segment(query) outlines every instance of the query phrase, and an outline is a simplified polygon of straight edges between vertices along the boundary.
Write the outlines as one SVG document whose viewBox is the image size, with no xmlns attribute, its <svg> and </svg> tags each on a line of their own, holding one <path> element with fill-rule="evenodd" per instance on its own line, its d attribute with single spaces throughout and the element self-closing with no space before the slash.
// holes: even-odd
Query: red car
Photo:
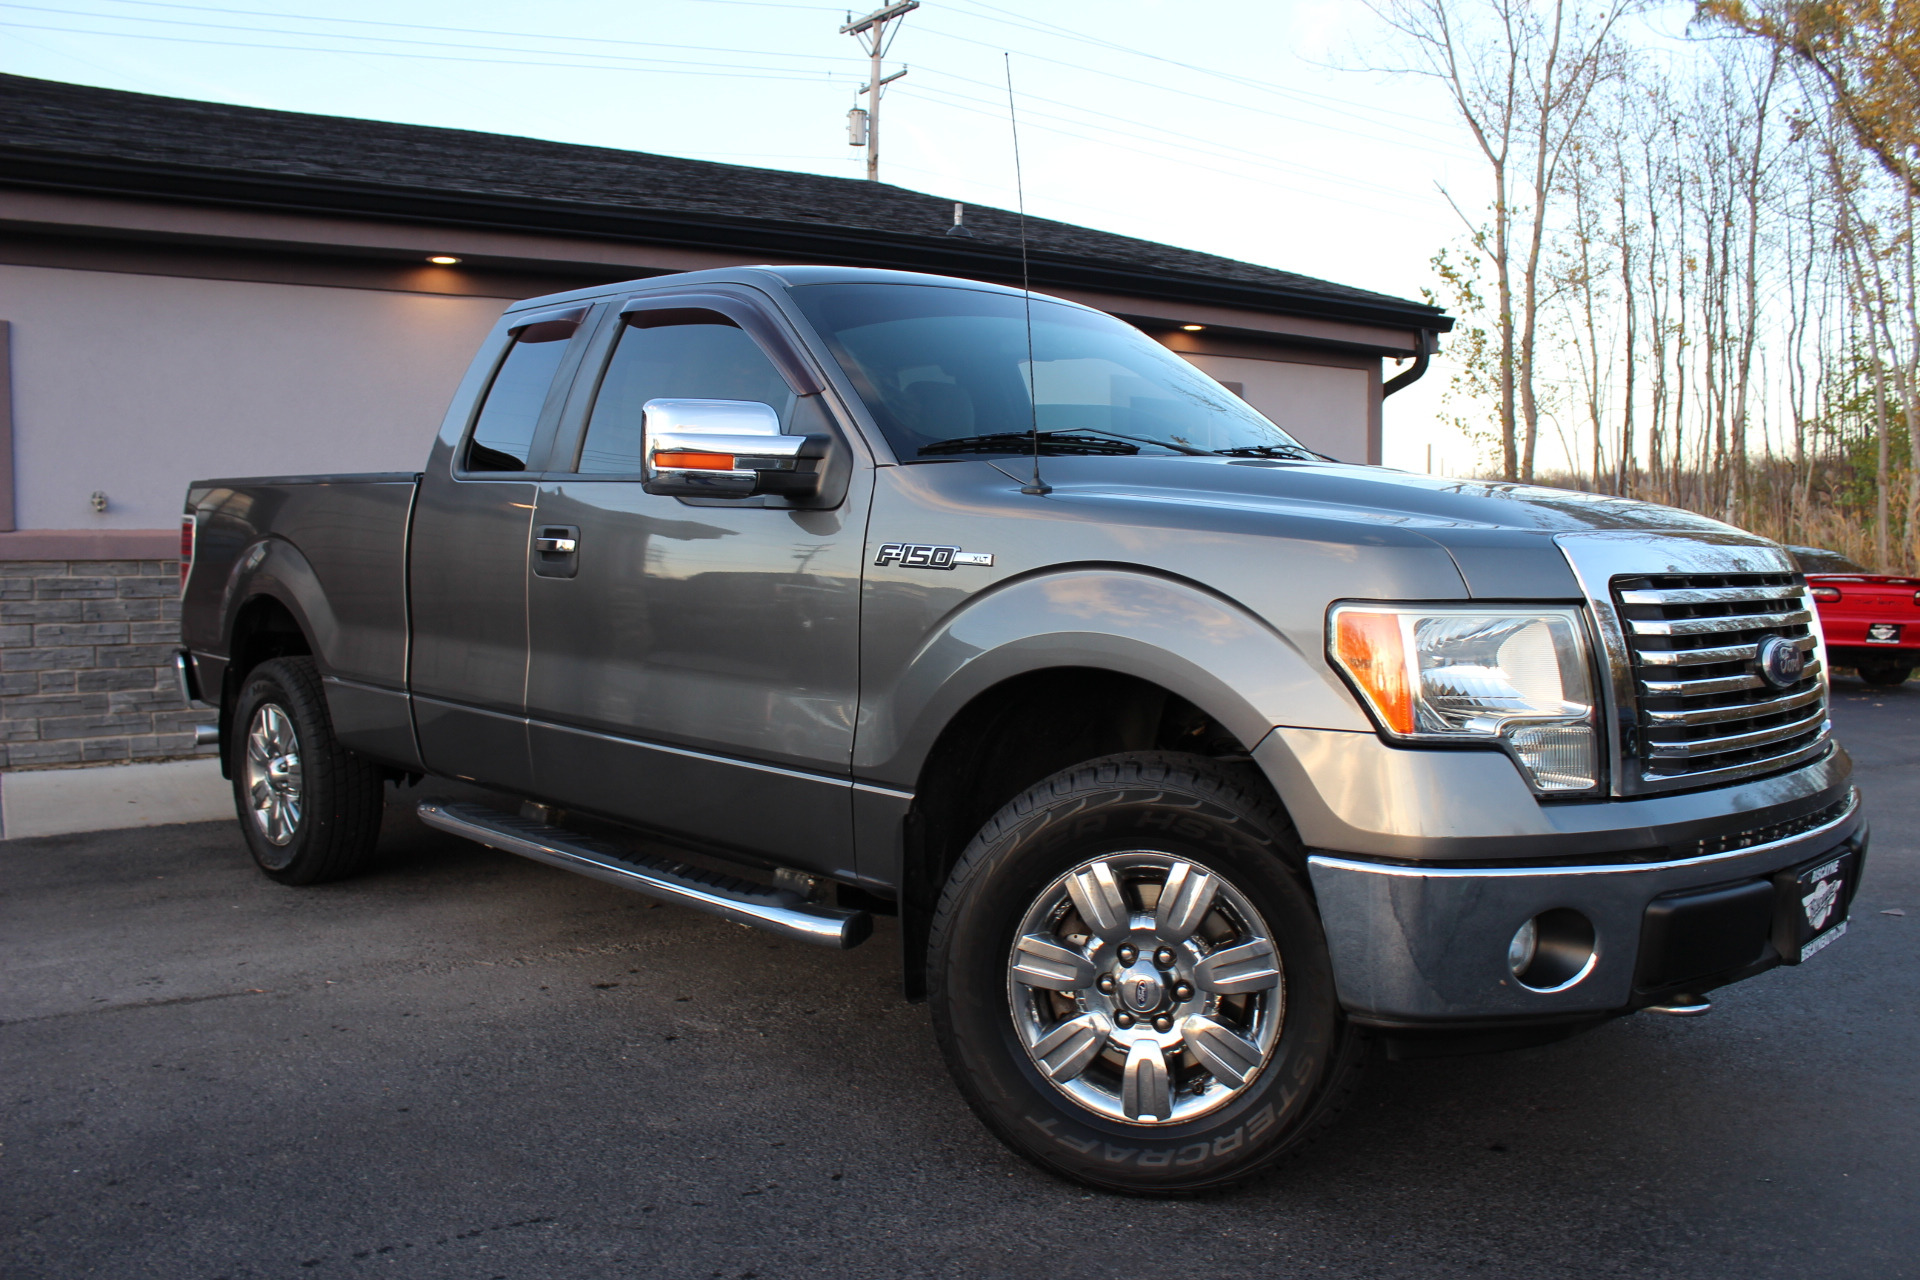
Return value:
<svg viewBox="0 0 1920 1280">
<path fill-rule="evenodd" d="M 1816 602 L 1831 666 L 1853 668 L 1867 685 L 1896 686 L 1907 680 L 1920 660 L 1920 578 L 1872 573 L 1835 552 L 1794 545 L 1788 548 L 1800 565 Z"/>
</svg>

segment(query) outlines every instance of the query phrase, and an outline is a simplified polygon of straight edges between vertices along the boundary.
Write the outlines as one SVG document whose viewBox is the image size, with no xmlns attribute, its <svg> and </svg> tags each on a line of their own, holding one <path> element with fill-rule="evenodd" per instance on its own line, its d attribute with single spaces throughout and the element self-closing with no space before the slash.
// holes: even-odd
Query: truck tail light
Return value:
<svg viewBox="0 0 1920 1280">
<path fill-rule="evenodd" d="M 676 451 L 672 452 L 656 452 L 653 457 L 653 465 L 657 468 L 680 469 L 699 469 L 731 471 L 735 469 L 735 455 L 707 452 Z"/>
<path fill-rule="evenodd" d="M 182 516 L 180 535 L 180 553 L 179 564 L 180 592 L 184 596 L 192 566 L 196 544 L 197 522 L 194 516 Z"/>
</svg>

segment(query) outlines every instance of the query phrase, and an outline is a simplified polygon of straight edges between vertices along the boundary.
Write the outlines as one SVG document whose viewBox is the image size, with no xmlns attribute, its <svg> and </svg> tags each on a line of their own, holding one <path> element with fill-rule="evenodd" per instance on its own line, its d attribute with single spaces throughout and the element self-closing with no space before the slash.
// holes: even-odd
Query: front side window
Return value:
<svg viewBox="0 0 1920 1280">
<path fill-rule="evenodd" d="M 868 284 L 796 286 L 789 293 L 832 351 L 901 460 L 1027 452 L 1037 429 L 1042 452 L 1110 454 L 1212 454 L 1309 458 L 1309 452 L 1210 377 L 1133 327 L 1100 313 L 1038 297 L 1031 299 L 1031 334 L 1021 296 L 946 286 Z"/>
<path fill-rule="evenodd" d="M 622 332 L 596 397 L 577 470 L 582 473 L 631 475 L 642 471 L 642 409 L 648 401 L 667 397 L 762 402 L 776 410 L 784 430 L 791 418 L 796 398 L 774 364 L 745 332 L 716 313 L 701 313 L 712 317 L 710 322 L 678 323 L 655 327 L 628 327 Z"/>
<path fill-rule="evenodd" d="M 519 472 L 529 469 L 532 444 L 543 408 L 571 334 L 571 327 L 552 340 L 539 331 L 523 334 L 513 342 L 490 384 L 464 455 L 463 468 L 470 472 Z"/>
</svg>

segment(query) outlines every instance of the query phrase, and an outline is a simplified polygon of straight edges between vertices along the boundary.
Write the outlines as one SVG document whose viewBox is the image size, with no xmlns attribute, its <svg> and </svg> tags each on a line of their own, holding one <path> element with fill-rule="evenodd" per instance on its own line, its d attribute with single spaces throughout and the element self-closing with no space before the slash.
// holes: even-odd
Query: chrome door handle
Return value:
<svg viewBox="0 0 1920 1280">
<path fill-rule="evenodd" d="M 534 548 L 536 552 L 552 554 L 574 554 L 577 550 L 577 539 L 569 537 L 541 537 L 534 540 Z"/>
</svg>

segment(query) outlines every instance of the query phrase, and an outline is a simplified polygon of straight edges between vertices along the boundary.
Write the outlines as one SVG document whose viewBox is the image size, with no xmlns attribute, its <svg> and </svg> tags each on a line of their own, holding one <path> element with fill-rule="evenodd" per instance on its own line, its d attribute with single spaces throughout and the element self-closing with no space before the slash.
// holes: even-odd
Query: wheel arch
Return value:
<svg viewBox="0 0 1920 1280">
<path fill-rule="evenodd" d="M 228 751 L 232 713 L 242 683 L 251 670 L 271 658 L 300 655 L 313 656 L 325 670 L 327 642 L 340 631 L 317 575 L 304 555 L 283 539 L 265 538 L 239 557 L 227 591 L 227 620 L 222 629 L 227 651 L 220 689 L 220 753 L 223 776 L 229 775 Z"/>
<path fill-rule="evenodd" d="M 1133 750 L 1169 750 L 1244 760 L 1276 724 L 1303 721 L 1341 728 L 1366 728 L 1358 709 L 1296 645 L 1236 603 L 1185 580 L 1099 567 L 1037 575 L 973 600 L 945 620 L 918 648 L 879 714 L 862 719 L 869 749 L 880 734 L 895 734 L 880 777 L 911 789 L 892 872 L 900 909 L 905 983 L 911 999 L 924 995 L 926 933 L 946 877 L 976 830 L 1001 806 L 1044 777 L 1090 758 Z"/>
</svg>

